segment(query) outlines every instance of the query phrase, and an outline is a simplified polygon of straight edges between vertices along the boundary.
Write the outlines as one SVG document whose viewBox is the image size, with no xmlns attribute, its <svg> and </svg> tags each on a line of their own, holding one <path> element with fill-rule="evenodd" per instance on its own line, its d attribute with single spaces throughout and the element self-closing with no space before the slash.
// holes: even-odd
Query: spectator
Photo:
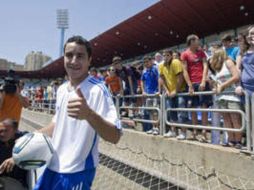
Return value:
<svg viewBox="0 0 254 190">
<path fill-rule="evenodd" d="M 170 50 L 164 50 L 163 54 L 164 58 L 164 63 L 159 66 L 160 81 L 161 81 L 167 96 L 171 99 L 167 99 L 166 103 L 166 107 L 169 108 L 177 108 L 178 106 L 178 102 L 177 93 L 182 91 L 183 89 L 184 91 L 184 85 L 183 70 L 181 62 L 177 59 L 173 59 L 173 52 Z M 178 120 L 177 112 L 173 111 L 171 111 L 168 118 L 173 122 L 177 122 Z M 175 129 L 172 125 L 171 128 L 165 135 L 165 137 L 176 137 L 176 133 Z M 161 87 L 159 84 L 159 92 L 161 92 Z"/>
<path fill-rule="evenodd" d="M 0 180 L 4 177 L 9 177 L 14 179 L 21 183 L 21 184 L 14 188 L 18 190 L 23 189 L 23 187 L 27 187 L 27 171 L 19 168 L 15 166 L 14 161 L 12 158 L 12 150 L 15 144 L 16 139 L 17 139 L 25 134 L 23 133 L 18 131 L 18 125 L 17 121 L 10 119 L 5 119 L 4 121 L 0 123 L 0 150 L 1 148 L 0 155 Z"/>
<path fill-rule="evenodd" d="M 246 35 L 242 33 L 238 34 L 238 45 L 240 49 L 236 58 L 236 62 L 237 68 L 241 74 L 241 70 L 240 72 L 242 58 L 248 49 L 249 47 L 249 45 L 246 38 Z"/>
<path fill-rule="evenodd" d="M 16 84 L 16 87 L 14 92 L 8 92 L 4 87 L 0 93 L 0 121 L 3 121 L 4 119 L 11 118 L 17 120 L 15 121 L 19 121 L 21 116 L 22 107 L 26 107 L 25 108 L 29 106 L 29 100 L 25 97 L 20 94 L 20 93 L 22 89 L 20 89 L 19 84 Z"/>
<path fill-rule="evenodd" d="M 44 93 L 43 90 L 42 86 L 38 86 L 36 89 L 35 99 L 37 106 L 37 107 L 40 111 L 42 108 L 43 94 Z"/>
<path fill-rule="evenodd" d="M 176 51 L 174 51 L 173 54 L 173 59 L 177 59 L 180 60 L 181 54 L 180 52 Z"/>
<path fill-rule="evenodd" d="M 239 47 L 237 47 L 233 44 L 232 37 L 231 35 L 227 34 L 222 37 L 222 41 L 223 47 L 224 47 L 226 52 L 228 56 L 229 57 L 234 61 L 236 61 L 236 57 L 237 57 L 239 51 Z"/>
<path fill-rule="evenodd" d="M 142 93 L 145 97 L 148 94 L 157 94 L 158 92 L 158 82 L 159 74 L 157 69 L 154 65 L 153 67 L 152 57 L 148 56 L 146 56 L 142 59 L 144 60 L 144 65 L 146 69 L 144 71 L 141 78 L 141 87 Z M 152 134 L 157 135 L 159 134 L 159 128 L 158 124 L 154 124 L 152 129 L 150 131 L 151 125 L 147 124 L 144 124 L 143 127 L 143 131 L 147 131 L 148 134 Z M 150 98 L 147 98 L 146 101 L 146 107 L 158 107 L 158 98 L 154 97 Z M 150 120 L 148 119 L 156 120 L 158 119 L 158 115 L 155 114 L 158 112 L 156 112 L 145 110 L 144 118 Z"/>
<path fill-rule="evenodd" d="M 216 84 L 215 86 L 215 90 L 217 94 L 217 98 L 216 100 L 219 107 L 219 108 L 224 109 L 234 109 L 240 110 L 241 108 L 240 103 L 240 99 L 238 96 L 234 95 L 226 94 L 223 95 L 220 93 L 225 92 L 230 92 L 235 91 L 235 85 L 239 80 L 239 73 L 234 63 L 227 55 L 224 49 L 219 49 L 214 52 L 214 54 L 211 59 L 211 66 L 215 72 L 215 80 Z M 222 113 L 224 121 L 224 127 L 238 129 L 242 128 L 241 127 L 241 118 L 239 114 L 235 113 Z M 228 133 L 229 137 L 229 143 L 226 145 L 234 146 L 237 148 L 241 148 L 241 142 L 242 134 L 240 133 L 236 133 L 230 132 Z"/>
<path fill-rule="evenodd" d="M 137 72 L 139 72 L 140 76 L 141 76 L 139 80 L 137 81 L 138 83 L 137 94 L 142 94 L 141 85 L 141 79 L 143 72 L 144 68 L 143 65 L 137 65 L 136 69 L 137 67 Z"/>
<path fill-rule="evenodd" d="M 95 67 L 91 67 L 89 71 L 91 76 L 92 76 L 98 80 L 103 81 L 104 81 L 102 75 L 101 77 L 99 72 L 98 74 L 98 71 Z"/>
<path fill-rule="evenodd" d="M 114 67 L 110 67 L 109 70 L 109 75 L 106 79 L 105 82 L 107 86 L 108 86 L 110 91 L 113 96 L 122 95 L 123 95 L 123 88 L 121 78 L 116 75 Z"/>
<path fill-rule="evenodd" d="M 241 62 L 241 71 L 242 69 L 241 78 L 241 86 L 237 87 L 236 92 L 238 95 L 243 94 L 243 90 L 244 90 L 251 96 L 254 91 L 254 50 L 254 26 L 250 26 L 248 29 L 248 32 L 247 41 L 249 45 L 249 47 L 247 51 L 244 55 Z"/>
<path fill-rule="evenodd" d="M 43 104 L 44 108 L 48 108 L 48 102 L 49 104 L 48 97 L 47 87 L 43 87 Z"/>
<path fill-rule="evenodd" d="M 108 71 L 105 69 L 103 69 L 99 72 L 101 72 L 101 77 L 102 81 L 105 81 L 108 76 Z"/>
<path fill-rule="evenodd" d="M 154 64 L 158 69 L 158 67 L 162 62 L 163 64 L 163 59 L 164 59 L 162 55 L 160 54 L 162 53 L 157 52 L 154 57 Z"/>
<path fill-rule="evenodd" d="M 182 53 L 181 58 L 183 62 L 183 72 L 185 80 L 188 86 L 188 90 L 190 95 L 188 98 L 188 107 L 196 108 L 200 106 L 203 108 L 206 108 L 212 104 L 212 97 L 207 95 L 203 96 L 193 96 L 194 91 L 210 91 L 209 85 L 206 81 L 207 78 L 208 68 L 206 57 L 205 53 L 200 49 L 199 40 L 198 36 L 192 34 L 187 37 L 187 43 L 188 49 Z M 208 114 L 204 112 L 202 114 L 202 124 L 206 126 L 208 125 Z M 198 125 L 197 112 L 192 112 L 192 125 Z M 198 139 L 202 142 L 207 142 L 206 131 L 203 130 L 201 139 Z M 197 140 L 197 131 L 193 130 L 191 139 Z"/>
<path fill-rule="evenodd" d="M 132 73 L 131 69 L 127 68 L 123 66 L 122 65 L 122 61 L 121 57 L 117 56 L 113 58 L 112 63 L 112 64 L 116 71 L 116 75 L 121 78 L 121 79 L 124 84 L 124 95 L 135 95 L 136 93 L 137 88 L 134 88 L 134 84 L 138 81 L 134 81 L 133 73 Z M 134 103 L 136 101 L 132 98 L 133 99 L 128 98 L 124 98 L 124 103 L 127 105 L 129 105 L 131 99 Z M 126 112 L 122 112 L 123 116 L 127 116 L 128 114 L 127 109 Z"/>
</svg>

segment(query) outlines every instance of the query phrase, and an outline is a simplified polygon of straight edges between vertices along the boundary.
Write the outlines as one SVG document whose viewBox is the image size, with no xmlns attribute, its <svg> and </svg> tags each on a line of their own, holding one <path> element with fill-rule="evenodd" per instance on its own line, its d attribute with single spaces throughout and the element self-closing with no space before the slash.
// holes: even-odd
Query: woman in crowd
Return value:
<svg viewBox="0 0 254 190">
<path fill-rule="evenodd" d="M 243 94 L 243 90 L 244 90 L 249 94 L 247 95 L 252 95 L 252 94 L 254 91 L 254 50 L 254 24 L 252 27 L 251 25 L 248 29 L 247 41 L 249 45 L 249 47 L 247 51 L 242 58 L 241 62 L 241 66 L 240 68 L 242 72 L 241 73 L 241 86 L 237 87 L 236 92 L 236 93 L 240 95 Z"/>
<path fill-rule="evenodd" d="M 226 51 L 221 48 L 216 50 L 211 58 L 210 63 L 211 63 L 211 67 L 215 72 L 215 90 L 217 94 L 216 100 L 218 105 L 220 109 L 230 109 L 239 110 L 241 109 L 240 100 L 239 96 L 228 94 L 220 94 L 223 92 L 230 92 L 235 90 L 235 85 L 239 80 L 239 73 L 236 67 L 234 62 L 227 56 Z M 239 129 L 241 126 L 241 119 L 239 114 L 235 113 L 224 113 L 222 114 L 224 121 L 224 128 L 230 128 Z M 234 146 L 237 148 L 241 148 L 241 142 L 242 134 L 238 133 L 228 132 L 229 139 L 227 144 L 224 145 Z"/>
<path fill-rule="evenodd" d="M 249 47 L 249 45 L 247 41 L 246 35 L 242 33 L 239 33 L 237 38 L 238 40 L 238 45 L 240 49 L 238 56 L 237 54 L 236 62 L 237 68 L 241 74 L 241 62 L 244 55 L 248 49 Z"/>
</svg>

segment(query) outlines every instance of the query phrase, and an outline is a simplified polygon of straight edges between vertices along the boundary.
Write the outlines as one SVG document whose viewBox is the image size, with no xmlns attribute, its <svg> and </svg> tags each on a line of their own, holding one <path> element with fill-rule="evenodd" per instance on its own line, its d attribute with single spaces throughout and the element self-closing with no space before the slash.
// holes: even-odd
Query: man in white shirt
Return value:
<svg viewBox="0 0 254 190">
<path fill-rule="evenodd" d="M 104 84 L 88 74 L 88 69 L 92 60 L 91 55 L 91 48 L 90 43 L 80 36 L 75 36 L 68 39 L 64 47 L 64 64 L 69 80 L 60 86 L 57 92 L 56 111 L 51 123 L 46 127 L 39 131 L 45 133 L 51 136 L 55 152 L 51 161 L 48 167 L 36 185 L 34 190 L 67 190 L 76 189 L 89 190 L 92 184 L 95 174 L 96 167 L 98 164 L 98 148 L 99 136 L 112 143 L 116 143 L 120 140 L 121 128 L 120 121 L 118 120 L 116 111 L 110 94 Z"/>
</svg>

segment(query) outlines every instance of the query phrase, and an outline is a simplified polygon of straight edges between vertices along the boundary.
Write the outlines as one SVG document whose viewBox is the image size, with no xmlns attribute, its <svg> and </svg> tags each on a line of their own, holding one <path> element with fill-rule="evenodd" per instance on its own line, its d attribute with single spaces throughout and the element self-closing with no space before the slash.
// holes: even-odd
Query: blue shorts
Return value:
<svg viewBox="0 0 254 190">
<path fill-rule="evenodd" d="M 96 169 L 90 169 L 75 173 L 63 173 L 65 174 L 55 172 L 47 168 L 37 182 L 37 183 L 34 188 L 34 190 L 73 190 L 71 189 L 77 190 L 75 189 L 82 190 L 90 190 L 93 180 L 95 176 Z"/>
</svg>

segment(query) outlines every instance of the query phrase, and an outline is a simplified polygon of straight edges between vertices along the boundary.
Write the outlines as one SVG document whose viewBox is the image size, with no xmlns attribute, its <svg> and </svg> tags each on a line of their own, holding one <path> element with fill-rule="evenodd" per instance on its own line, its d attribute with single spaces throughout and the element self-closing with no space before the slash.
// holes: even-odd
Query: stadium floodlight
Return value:
<svg viewBox="0 0 254 190">
<path fill-rule="evenodd" d="M 63 54 L 63 50 L 64 40 L 65 29 L 68 29 L 68 10 L 66 9 L 61 9 L 57 10 L 57 28 L 60 29 L 61 33 L 60 38 L 60 58 Z"/>
</svg>

